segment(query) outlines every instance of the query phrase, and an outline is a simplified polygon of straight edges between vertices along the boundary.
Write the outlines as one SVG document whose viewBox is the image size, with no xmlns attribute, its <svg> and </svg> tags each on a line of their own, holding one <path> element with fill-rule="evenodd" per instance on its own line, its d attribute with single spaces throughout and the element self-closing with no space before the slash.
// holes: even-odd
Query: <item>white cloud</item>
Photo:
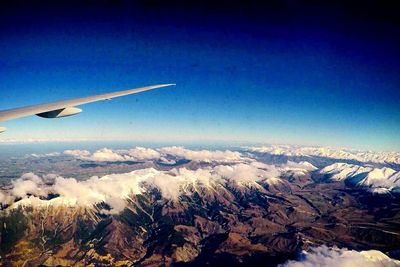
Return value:
<svg viewBox="0 0 400 267">
<path fill-rule="evenodd" d="M 280 173 L 279 169 L 274 166 L 254 162 L 235 164 L 231 166 L 221 165 L 205 167 L 194 170 L 190 170 L 186 168 L 179 168 L 168 171 L 160 171 L 153 168 L 140 169 L 127 173 L 106 175 L 102 177 L 93 176 L 86 180 L 80 182 L 74 178 L 66 178 L 54 175 L 47 175 L 41 177 L 32 173 L 27 173 L 12 183 L 12 188 L 8 193 L 12 198 L 7 198 L 10 205 L 14 199 L 18 201 L 12 206 L 27 205 L 62 205 L 91 207 L 96 204 L 104 202 L 111 206 L 111 213 L 118 213 L 125 207 L 126 201 L 130 196 L 146 192 L 150 189 L 154 188 L 159 190 L 163 198 L 174 200 L 178 199 L 181 195 L 190 195 L 196 190 L 202 191 L 209 188 L 216 192 L 216 186 L 228 183 L 245 191 L 248 185 L 261 188 L 256 181 L 269 182 L 276 182 Z M 41 198 L 51 193 L 59 196 L 48 200 Z M 3 201 L 7 200 L 3 195 Z"/>
<path fill-rule="evenodd" d="M 79 159 L 91 161 L 107 162 L 120 161 L 140 161 L 155 160 L 160 158 L 161 156 L 159 152 L 153 149 L 141 147 L 136 147 L 129 150 L 118 150 L 114 151 L 114 150 L 106 148 L 100 149 L 92 153 L 86 150 L 67 150 L 63 152 L 66 155 L 72 156 Z"/>
<path fill-rule="evenodd" d="M 93 154 L 86 150 L 67 150 L 63 153 L 83 160 L 96 161 L 139 161 L 158 160 L 163 163 L 168 164 L 175 164 L 177 159 L 185 159 L 194 161 L 212 163 L 210 162 L 221 163 L 233 163 L 247 161 L 252 161 L 248 157 L 244 157 L 240 152 L 225 150 L 227 151 L 191 150 L 181 147 L 174 146 L 172 147 L 165 147 L 157 149 L 138 147 L 133 148 L 129 150 L 117 150 L 115 151 L 111 149 L 105 148 L 95 151 Z"/>
<path fill-rule="evenodd" d="M 22 198 L 28 195 L 29 194 L 39 195 L 43 195 L 44 194 L 42 186 L 43 184 L 43 180 L 38 176 L 33 173 L 27 173 L 23 175 L 18 179 L 17 180 L 12 182 L 13 189 L 11 191 L 11 195 L 16 197 L 20 197 Z"/>
<path fill-rule="evenodd" d="M 390 258 L 382 252 L 376 250 L 362 251 L 349 250 L 345 248 L 340 249 L 336 247 L 328 247 L 324 245 L 323 246 L 312 248 L 309 252 L 303 251 L 301 257 L 302 259 L 298 261 L 289 261 L 279 266 L 284 267 L 334 267 L 338 266 L 345 267 L 384 267 L 382 266 L 391 267 L 400 266 L 400 261 L 395 260 Z"/>
<path fill-rule="evenodd" d="M 171 174 L 159 172 L 157 175 L 154 175 L 145 181 L 146 184 L 159 189 L 160 190 L 163 197 L 169 199 L 177 200 L 180 195 L 181 195 L 182 191 L 181 186 L 185 181 L 185 177 L 179 176 L 172 176 Z"/>
<path fill-rule="evenodd" d="M 129 150 L 129 155 L 134 158 L 138 160 L 152 160 L 159 159 L 161 156 L 161 154 L 157 151 L 153 149 L 149 148 L 140 147 L 136 147 L 134 148 Z"/>
<path fill-rule="evenodd" d="M 67 155 L 79 158 L 82 157 L 87 157 L 91 155 L 91 153 L 89 151 L 85 150 L 66 150 L 63 152 L 66 156 Z"/>
<path fill-rule="evenodd" d="M 291 161 L 280 165 L 269 165 L 247 157 L 240 152 L 230 151 L 189 150 L 183 147 L 167 147 L 156 149 L 137 147 L 128 150 L 115 150 L 104 148 L 92 153 L 86 150 L 65 150 L 64 154 L 80 159 L 94 161 L 141 161 L 154 160 L 171 164 L 180 159 L 184 159 L 211 164 L 204 164 L 196 170 L 184 168 L 178 168 L 167 171 L 162 171 L 151 168 L 137 170 L 127 173 L 106 175 L 102 177 L 91 177 L 83 181 L 79 181 L 74 178 L 66 178 L 51 174 L 41 177 L 32 173 L 25 174 L 20 178 L 13 181 L 11 189 L 1 195 L 1 200 L 10 204 L 16 199 L 23 198 L 14 205 L 76 205 L 89 207 L 102 202 L 109 204 L 113 212 L 118 213 L 124 208 L 126 199 L 135 194 L 140 194 L 154 188 L 159 190 L 164 198 L 175 200 L 183 194 L 191 194 L 195 191 L 210 188 L 217 191 L 216 186 L 229 184 L 236 187 L 242 191 L 250 187 L 264 190 L 260 183 L 271 185 L 283 183 L 280 177 L 289 172 L 297 175 L 303 175 L 316 169 L 313 165 L 307 162 L 296 163 Z M 324 168 L 321 172 L 331 175 L 338 180 L 366 171 L 372 171 L 362 183 L 377 192 L 383 192 L 382 189 L 393 190 L 393 185 L 400 184 L 400 175 L 389 168 L 378 169 L 338 163 Z M 60 196 L 47 200 L 42 198 L 51 193 Z M 383 175 L 386 180 L 379 179 Z"/>
<path fill-rule="evenodd" d="M 24 198 L 20 201 L 16 202 L 16 206 L 23 205 L 29 205 L 33 206 L 40 205 L 45 205 L 89 206 L 89 207 L 99 203 L 104 202 L 110 205 L 114 212 L 120 212 L 125 206 L 125 199 L 134 194 L 139 194 L 143 191 L 140 185 L 141 181 L 145 180 L 154 175 L 160 173 L 153 169 L 145 169 L 123 174 L 113 174 L 100 177 L 94 176 L 84 181 L 79 181 L 74 178 L 55 177 L 53 185 L 43 184 L 41 178 L 31 173 L 25 174 L 14 182 L 10 194 L 16 198 Z M 38 197 L 44 196 L 50 193 L 56 194 L 60 196 L 49 200 L 43 200 Z M 26 197 L 29 193 L 33 196 Z"/>
<path fill-rule="evenodd" d="M 29 155 L 26 155 L 34 158 L 50 157 L 53 157 L 58 156 L 61 154 L 58 152 L 50 152 L 52 153 L 40 154 L 33 153 Z"/>
<path fill-rule="evenodd" d="M 88 159 L 94 161 L 128 161 L 132 159 L 127 155 L 122 155 L 110 149 L 104 148 L 94 152 Z"/>
<path fill-rule="evenodd" d="M 164 155 L 170 155 L 175 157 L 180 158 L 196 161 L 205 162 L 217 162 L 221 163 L 232 162 L 239 162 L 250 159 L 244 157 L 240 152 L 227 150 L 223 151 L 215 150 L 217 151 L 203 150 L 190 150 L 183 147 L 175 146 L 171 147 L 166 147 L 158 149 Z"/>
</svg>

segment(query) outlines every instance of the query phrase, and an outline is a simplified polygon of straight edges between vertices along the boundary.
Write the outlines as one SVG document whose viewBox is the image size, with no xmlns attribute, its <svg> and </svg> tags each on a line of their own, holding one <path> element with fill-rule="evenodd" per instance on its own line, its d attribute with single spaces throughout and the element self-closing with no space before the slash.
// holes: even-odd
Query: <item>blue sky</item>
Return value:
<svg viewBox="0 0 400 267">
<path fill-rule="evenodd" d="M 241 16 L 234 10 L 203 8 L 200 13 L 183 9 L 173 10 L 165 6 L 154 8 L 133 6 L 97 7 L 93 11 L 87 7 L 76 6 L 61 10 L 54 7 L 30 12 L 13 7 L 4 19 L 0 35 L 0 108 L 4 109 L 78 97 L 160 83 L 176 82 L 178 86 L 82 106 L 84 113 L 64 119 L 48 120 L 37 117 L 30 117 L 2 123 L 9 130 L 0 137 L 21 140 L 35 138 L 93 139 L 185 142 L 280 143 L 340 146 L 368 149 L 400 150 L 400 110 L 398 29 L 389 22 L 365 18 L 353 18 L 333 12 L 299 15 L 284 11 L 266 18 L 262 16 Z"/>
</svg>

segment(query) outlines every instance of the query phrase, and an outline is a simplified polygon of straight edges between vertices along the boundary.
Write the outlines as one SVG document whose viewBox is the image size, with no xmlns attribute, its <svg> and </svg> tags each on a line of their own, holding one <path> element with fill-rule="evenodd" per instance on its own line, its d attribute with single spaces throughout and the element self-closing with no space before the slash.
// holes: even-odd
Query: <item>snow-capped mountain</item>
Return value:
<svg viewBox="0 0 400 267">
<path fill-rule="evenodd" d="M 266 153 L 274 155 L 283 155 L 291 157 L 294 156 L 311 156 L 335 159 L 339 159 L 356 161 L 364 163 L 373 163 L 388 164 L 386 163 L 395 164 L 400 164 L 400 152 L 369 151 L 363 151 L 347 149 L 343 149 L 326 147 L 305 147 L 299 146 L 277 145 L 267 145 L 269 146 L 251 147 L 245 147 L 246 150 L 254 152 L 262 153 Z"/>
<path fill-rule="evenodd" d="M 5 265 L 19 265 L 21 261 L 33 266 L 89 266 L 153 266 L 183 264 L 190 266 L 217 265 L 250 265 L 266 262 L 273 266 L 312 246 L 323 243 L 369 249 L 374 248 L 389 251 L 400 242 L 400 226 L 396 220 L 400 210 L 390 203 L 378 208 L 385 220 L 378 221 L 351 193 L 338 190 L 335 183 L 323 185 L 311 182 L 310 173 L 300 176 L 298 172 L 286 169 L 277 177 L 271 176 L 276 170 L 269 170 L 263 165 L 264 169 L 239 166 L 223 166 L 193 171 L 184 168 L 166 172 L 153 169 L 119 175 L 109 175 L 84 181 L 58 180 L 52 185 L 45 183 L 33 175 L 25 176 L 22 181 L 36 181 L 36 189 L 31 182 L 23 187 L 20 181 L 18 193 L 26 192 L 25 198 L 17 197 L 14 203 L 0 211 L 0 254 Z M 365 230 L 365 225 L 379 225 L 373 232 Z M 307 186 L 299 187 L 297 181 L 305 179 Z M 6 198 L 15 197 L 16 192 L 10 190 Z M 120 183 L 131 189 L 121 192 Z M 392 221 L 387 226 L 385 219 Z"/>
<path fill-rule="evenodd" d="M 395 192 L 399 191 L 400 187 L 400 172 L 386 167 L 380 168 L 366 167 L 352 164 L 342 163 L 335 163 L 324 168 L 319 171 L 322 174 L 328 175 L 331 180 L 339 181 L 343 181 L 351 185 L 355 185 L 367 188 L 371 191 L 377 193 L 384 193 L 392 191 Z"/>
<path fill-rule="evenodd" d="M 297 253 L 320 244 L 326 244 L 361 249 L 378 249 L 388 253 L 400 244 L 398 194 L 394 194 L 399 187 L 400 173 L 389 167 L 378 168 L 368 163 L 363 164 L 335 163 L 318 167 L 326 162 L 305 161 L 297 158 L 276 163 L 269 162 L 267 158 L 243 151 L 195 151 L 179 147 L 157 149 L 137 148 L 126 150 L 101 149 L 94 152 L 76 150 L 48 155 L 35 156 L 35 165 L 52 160 L 54 173 L 43 174 L 25 173 L 0 189 L 0 256 L 5 265 L 15 265 L 72 266 L 110 266 L 211 265 L 251 265 L 266 262 L 272 265 L 284 263 L 284 259 L 293 258 Z M 81 178 L 78 173 L 92 173 L 97 174 Z M 367 191 L 390 194 L 371 194 Z M 367 190 L 353 190 L 353 186 Z"/>
</svg>

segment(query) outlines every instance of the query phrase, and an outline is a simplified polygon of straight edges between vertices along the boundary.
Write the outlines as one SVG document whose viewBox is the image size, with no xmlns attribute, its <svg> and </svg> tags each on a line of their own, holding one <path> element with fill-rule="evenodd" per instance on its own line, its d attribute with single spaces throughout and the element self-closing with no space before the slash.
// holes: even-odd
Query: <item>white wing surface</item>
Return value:
<svg viewBox="0 0 400 267">
<path fill-rule="evenodd" d="M 108 100 L 113 98 L 137 93 L 158 88 L 175 85 L 176 84 L 161 84 L 149 86 L 133 89 L 126 90 L 113 92 L 99 95 L 80 98 L 44 104 L 29 106 L 0 111 L 0 121 L 5 121 L 27 116 L 39 114 L 58 110 L 81 105 L 98 101 L 103 100 Z"/>
<path fill-rule="evenodd" d="M 74 106 L 80 105 L 94 102 L 102 100 L 108 100 L 113 98 L 127 95 L 134 94 L 153 89 L 175 85 L 176 84 L 160 84 L 158 85 L 154 85 L 138 88 L 102 94 L 98 95 L 79 98 L 75 99 L 43 104 L 23 107 L 0 111 L 0 122 L 33 115 L 36 115 L 47 118 L 56 118 L 68 116 L 76 114 L 82 111 Z M 4 127 L 0 127 L 0 133 L 6 129 Z"/>
</svg>

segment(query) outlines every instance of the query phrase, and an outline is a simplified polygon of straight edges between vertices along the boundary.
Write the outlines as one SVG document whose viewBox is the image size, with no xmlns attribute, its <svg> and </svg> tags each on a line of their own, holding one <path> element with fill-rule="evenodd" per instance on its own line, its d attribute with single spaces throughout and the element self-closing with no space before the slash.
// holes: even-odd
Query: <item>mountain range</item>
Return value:
<svg viewBox="0 0 400 267">
<path fill-rule="evenodd" d="M 368 255 L 381 255 L 377 263 L 387 262 L 396 266 L 400 257 L 400 219 L 399 172 L 388 167 L 361 165 L 339 162 L 322 167 L 324 160 L 315 165 L 306 161 L 286 161 L 280 164 L 265 161 L 268 155 L 250 154 L 246 151 L 221 151 L 191 150 L 179 147 L 156 149 L 105 150 L 82 153 L 78 151 L 38 156 L 39 161 L 50 159 L 68 164 L 95 164 L 91 167 L 102 172 L 116 165 L 121 172 L 79 179 L 71 177 L 63 177 L 61 172 L 48 174 L 25 173 L 2 188 L 0 199 L 2 206 L 0 221 L 0 247 L 1 263 L 5 266 L 195 266 L 211 265 L 252 266 L 257 265 L 274 266 L 300 260 L 302 253 L 320 253 L 327 250 L 338 255 Z"/>
</svg>

